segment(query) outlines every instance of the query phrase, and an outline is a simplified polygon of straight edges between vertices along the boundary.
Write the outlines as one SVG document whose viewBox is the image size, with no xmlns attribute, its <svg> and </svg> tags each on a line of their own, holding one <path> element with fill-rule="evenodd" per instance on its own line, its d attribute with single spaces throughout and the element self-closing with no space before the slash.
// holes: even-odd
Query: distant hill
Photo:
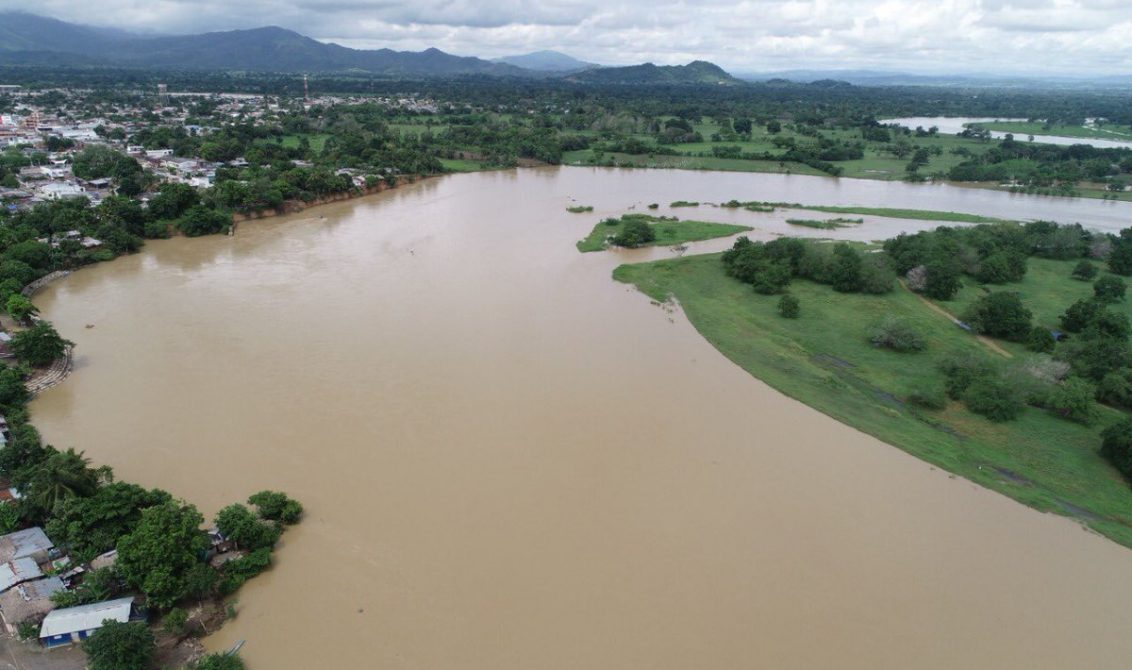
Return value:
<svg viewBox="0 0 1132 670">
<path fill-rule="evenodd" d="M 72 24 L 21 12 L 0 12 L 0 63 L 47 63 L 102 64 L 153 68 L 301 72 L 361 71 L 391 75 L 440 75 L 485 74 L 504 76 L 528 76 L 532 73 L 509 64 L 492 62 L 472 57 L 459 57 L 434 49 L 418 52 L 401 52 L 389 50 L 358 50 L 320 42 L 289 30 L 273 27 L 179 36 L 145 36 Z"/>
<path fill-rule="evenodd" d="M 713 63 L 702 61 L 694 61 L 684 66 L 660 66 L 650 63 L 640 65 L 621 67 L 609 67 L 584 71 L 570 76 L 572 80 L 588 83 L 615 84 L 718 84 L 735 85 L 741 82 Z"/>
<path fill-rule="evenodd" d="M 549 50 L 543 50 L 530 53 L 493 59 L 493 62 L 503 63 L 534 71 L 547 72 L 573 72 L 600 67 L 599 65 L 579 60 L 561 52 Z"/>
</svg>

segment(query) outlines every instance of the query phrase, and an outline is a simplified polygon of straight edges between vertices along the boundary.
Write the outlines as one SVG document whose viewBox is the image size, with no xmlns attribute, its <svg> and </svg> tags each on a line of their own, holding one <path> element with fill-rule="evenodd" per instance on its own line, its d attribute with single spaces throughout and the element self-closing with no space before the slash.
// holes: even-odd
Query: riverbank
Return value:
<svg viewBox="0 0 1132 670">
<path fill-rule="evenodd" d="M 441 175 L 404 175 L 396 177 L 396 183 L 391 185 L 383 180 L 374 185 L 309 201 L 295 200 L 286 201 L 279 209 L 269 209 L 246 213 L 233 213 L 231 234 L 235 232 L 236 225 L 243 222 L 276 217 L 302 212 L 319 206 L 351 200 L 376 194 L 424 179 Z"/>
<path fill-rule="evenodd" d="M 1039 510 L 1067 516 L 1125 546 L 1132 547 L 1132 491 L 1123 477 L 1097 454 L 1100 427 L 1076 425 L 1031 407 L 1015 422 L 992 424 L 953 401 L 939 411 L 922 410 L 907 400 L 909 395 L 925 387 L 943 384 L 936 357 L 944 351 L 975 351 L 983 345 L 904 287 L 882 297 L 837 293 L 828 287 L 797 279 L 789 289 L 801 302 L 801 318 L 785 320 L 778 315 L 776 296 L 761 296 L 725 274 L 718 253 L 636 265 L 622 265 L 613 273 L 616 280 L 633 285 L 656 301 L 676 300 L 694 327 L 721 353 L 752 375 L 780 391 L 852 427 L 876 437 L 915 456 Z M 1017 287 L 1034 302 L 1039 323 L 1053 327 L 1064 304 L 1091 294 L 1091 285 L 1069 279 L 1073 262 L 1030 259 L 1031 270 Z M 866 334 L 869 326 L 888 314 L 904 318 L 926 336 L 929 354 L 898 354 L 872 346 Z M 982 292 L 970 287 L 949 308 L 958 310 Z M 1100 426 L 1115 421 L 1122 413 L 1103 407 Z M 995 341 L 1012 355 L 1028 355 L 1021 345 Z M 1132 306 L 1121 304 L 1118 309 L 1132 317 Z M 1041 293 L 1053 294 L 1056 300 L 1038 300 Z"/>
</svg>

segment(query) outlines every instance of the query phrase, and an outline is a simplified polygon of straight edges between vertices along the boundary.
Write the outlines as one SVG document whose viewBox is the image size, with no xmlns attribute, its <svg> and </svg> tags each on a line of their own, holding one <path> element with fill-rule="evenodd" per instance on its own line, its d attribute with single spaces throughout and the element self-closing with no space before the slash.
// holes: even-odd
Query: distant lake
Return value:
<svg viewBox="0 0 1132 670">
<path fill-rule="evenodd" d="M 965 128 L 966 124 L 1000 122 L 1025 122 L 1029 119 L 1013 118 L 979 117 L 906 117 L 880 120 L 880 124 L 897 124 L 914 129 L 919 125 L 926 129 L 936 126 L 941 134 L 960 134 Z M 1132 148 L 1132 142 L 1126 141 L 1097 139 L 1093 138 L 1077 138 L 1049 135 L 1034 135 L 1034 142 L 1058 145 L 1086 144 L 1099 148 Z M 1007 132 L 991 131 L 992 138 L 1001 139 L 1005 138 Z M 1019 141 L 1028 141 L 1028 134 L 1015 133 L 1015 139 Z"/>
</svg>

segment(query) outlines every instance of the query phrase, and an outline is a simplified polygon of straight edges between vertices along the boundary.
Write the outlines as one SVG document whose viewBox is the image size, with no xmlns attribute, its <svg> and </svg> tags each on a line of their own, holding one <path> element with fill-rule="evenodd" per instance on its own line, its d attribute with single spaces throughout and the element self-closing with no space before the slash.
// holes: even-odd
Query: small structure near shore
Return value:
<svg viewBox="0 0 1132 670">
<path fill-rule="evenodd" d="M 124 623 L 129 622 L 134 597 L 118 599 L 52 611 L 44 618 L 39 635 L 40 642 L 49 649 L 83 641 L 101 627 L 105 621 L 112 620 Z"/>
<path fill-rule="evenodd" d="M 3 593 L 0 597 L 0 618 L 9 634 L 16 635 L 21 624 L 38 621 L 54 609 L 55 605 L 51 598 L 54 593 L 64 590 L 65 586 L 60 578 L 53 576 L 23 583 Z"/>
</svg>

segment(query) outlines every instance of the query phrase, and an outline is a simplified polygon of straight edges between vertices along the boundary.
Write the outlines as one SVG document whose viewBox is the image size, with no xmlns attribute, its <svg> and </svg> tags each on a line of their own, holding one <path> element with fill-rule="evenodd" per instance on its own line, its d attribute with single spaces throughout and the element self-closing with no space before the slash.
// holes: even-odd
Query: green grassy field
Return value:
<svg viewBox="0 0 1132 670">
<path fill-rule="evenodd" d="M 1015 140 L 1025 140 L 1028 135 L 1042 135 L 1091 139 L 1132 140 L 1132 131 L 1127 127 L 1111 125 L 1099 128 L 1073 125 L 1056 124 L 1046 127 L 1045 122 L 1009 122 L 1002 121 L 976 124 L 989 130 L 1011 133 L 1015 134 Z"/>
<path fill-rule="evenodd" d="M 1121 415 L 1105 407 L 1099 424 L 1088 427 L 1064 421 L 1036 408 L 1027 408 L 1018 420 L 1001 424 L 989 422 L 954 401 L 941 411 L 918 410 L 904 401 L 915 385 L 942 385 L 943 377 L 935 365 L 941 355 L 952 350 L 985 350 L 984 345 L 902 287 L 883 297 L 837 293 L 828 287 L 796 279 L 789 289 L 802 302 L 800 319 L 782 319 L 776 311 L 777 297 L 754 294 L 750 287 L 725 276 L 718 253 L 618 267 L 613 278 L 634 285 L 654 299 L 677 298 L 694 327 L 728 358 L 771 386 L 855 428 L 875 436 L 922 459 L 1041 510 L 1072 516 L 1123 545 L 1132 546 L 1132 487 L 1098 455 L 1100 429 Z M 1092 290 L 1089 284 L 1068 279 L 1073 263 L 1031 260 L 1031 274 L 1013 288 L 1022 291 L 1041 324 L 1053 319 L 1070 301 Z M 873 347 L 865 335 L 870 325 L 889 313 L 907 319 L 926 335 L 927 351 L 904 355 Z M 956 301 L 941 304 L 950 311 L 958 311 L 981 290 L 968 286 Z M 1017 358 L 1026 354 L 1020 348 L 1010 345 Z"/>
<path fill-rule="evenodd" d="M 330 136 L 327 134 L 312 134 L 304 136 L 309 140 L 311 149 L 316 152 L 321 152 L 324 146 L 326 141 Z M 305 135 L 290 134 L 282 137 L 280 141 L 283 147 L 291 148 L 295 148 L 299 147 L 301 138 Z"/>
<path fill-rule="evenodd" d="M 439 160 L 446 170 L 454 172 L 470 172 L 481 171 L 487 169 L 482 161 L 459 159 L 454 159 L 440 158 Z"/>
<path fill-rule="evenodd" d="M 1003 219 L 949 211 L 910 209 L 843 206 L 809 206 L 803 205 L 799 207 L 809 210 L 829 213 L 869 215 L 883 217 L 946 222 L 989 223 L 1003 222 Z"/>
<path fill-rule="evenodd" d="M 753 229 L 746 226 L 700 221 L 684 220 L 656 220 L 652 225 L 657 239 L 643 246 L 669 246 L 687 242 L 724 237 Z M 614 226 L 600 221 L 585 239 L 578 242 L 576 246 L 582 253 L 601 251 L 606 248 L 606 238 L 619 234 L 624 224 L 620 220 Z"/>
</svg>

